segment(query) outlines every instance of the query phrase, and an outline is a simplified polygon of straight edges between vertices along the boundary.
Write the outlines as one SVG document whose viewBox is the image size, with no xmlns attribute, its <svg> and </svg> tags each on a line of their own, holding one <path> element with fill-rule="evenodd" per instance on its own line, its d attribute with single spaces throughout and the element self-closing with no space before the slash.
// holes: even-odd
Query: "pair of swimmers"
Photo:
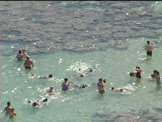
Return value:
<svg viewBox="0 0 162 122">
<path fill-rule="evenodd" d="M 139 80 L 141 79 L 141 74 L 142 70 L 141 67 L 137 66 L 136 67 L 136 71 L 132 72 L 130 72 L 130 76 L 136 77 L 138 81 Z"/>
<path fill-rule="evenodd" d="M 3 112 L 4 112 L 8 115 L 9 115 L 10 118 L 14 118 L 16 115 L 16 113 L 14 111 L 15 109 L 11 107 L 11 103 L 9 102 L 7 102 L 7 106 L 5 108 Z"/>
<path fill-rule="evenodd" d="M 21 61 L 25 58 L 23 57 L 28 57 L 30 56 L 26 53 L 25 49 L 21 49 L 23 50 L 19 50 L 18 53 L 16 57 L 19 61 Z"/>
</svg>

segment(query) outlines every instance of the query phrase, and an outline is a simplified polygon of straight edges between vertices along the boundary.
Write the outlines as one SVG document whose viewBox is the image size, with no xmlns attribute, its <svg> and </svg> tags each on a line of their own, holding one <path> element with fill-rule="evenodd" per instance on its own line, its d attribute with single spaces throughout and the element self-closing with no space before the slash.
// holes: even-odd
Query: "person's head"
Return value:
<svg viewBox="0 0 162 122">
<path fill-rule="evenodd" d="M 31 101 L 28 101 L 28 103 L 31 103 Z"/>
<path fill-rule="evenodd" d="M 138 69 L 140 69 L 140 67 L 138 66 L 135 67 Z"/>
<path fill-rule="evenodd" d="M 84 88 L 88 86 L 83 84 L 82 88 L 83 87 Z"/>
<path fill-rule="evenodd" d="M 103 82 L 106 83 L 106 79 L 104 79 Z"/>
<path fill-rule="evenodd" d="M 84 77 L 83 73 L 82 75 L 81 73 L 80 77 Z"/>
<path fill-rule="evenodd" d="M 157 71 L 155 71 L 155 74 L 159 75 L 159 72 Z"/>
<path fill-rule="evenodd" d="M 25 52 L 25 49 L 22 49 L 22 52 Z"/>
<path fill-rule="evenodd" d="M 112 87 L 111 90 L 114 90 L 114 87 Z"/>
<path fill-rule="evenodd" d="M 102 82 L 104 80 L 101 78 L 100 77 L 99 82 Z"/>
<path fill-rule="evenodd" d="M 7 102 L 7 106 L 10 106 L 12 104 L 9 102 Z"/>
<path fill-rule="evenodd" d="M 64 81 L 67 82 L 68 80 L 68 78 L 64 78 Z"/>
<path fill-rule="evenodd" d="M 37 103 L 35 102 L 31 105 L 34 107 L 38 106 L 37 105 Z"/>
<path fill-rule="evenodd" d="M 150 44 L 150 41 L 147 41 L 147 44 Z"/>
<path fill-rule="evenodd" d="M 51 91 L 54 89 L 51 85 L 50 90 Z"/>
<path fill-rule="evenodd" d="M 22 53 L 20 49 L 19 52 L 20 55 Z"/>
<path fill-rule="evenodd" d="M 123 92 L 123 89 L 120 89 L 121 92 Z"/>
<path fill-rule="evenodd" d="M 81 71 L 80 67 L 79 70 L 80 71 Z"/>
<path fill-rule="evenodd" d="M 88 71 L 92 72 L 94 71 L 90 68 L 90 70 Z"/>
<path fill-rule="evenodd" d="M 157 70 L 155 70 L 152 72 L 156 73 Z"/>
<path fill-rule="evenodd" d="M 11 112 L 14 112 L 15 109 L 13 108 L 11 108 Z"/>
<path fill-rule="evenodd" d="M 50 73 L 49 78 L 52 78 L 54 76 L 51 74 Z"/>
<path fill-rule="evenodd" d="M 31 58 L 27 56 L 26 59 L 30 60 L 29 59 Z"/>
<path fill-rule="evenodd" d="M 130 72 L 130 76 L 133 76 L 135 74 L 132 72 Z"/>
</svg>

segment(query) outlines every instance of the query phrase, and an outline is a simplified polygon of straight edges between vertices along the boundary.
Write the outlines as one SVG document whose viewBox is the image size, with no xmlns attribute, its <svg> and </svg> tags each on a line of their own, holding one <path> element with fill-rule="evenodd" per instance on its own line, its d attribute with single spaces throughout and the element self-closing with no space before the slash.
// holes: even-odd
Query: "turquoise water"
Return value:
<svg viewBox="0 0 162 122">
<path fill-rule="evenodd" d="M 156 85 L 155 81 L 150 79 L 149 77 L 156 68 L 161 74 L 162 70 L 161 65 L 162 55 L 161 57 L 162 47 L 161 43 L 157 43 L 157 41 L 161 42 L 161 37 L 157 36 L 154 38 L 142 37 L 136 38 L 128 37 L 126 40 L 122 39 L 123 42 L 127 42 L 128 48 L 121 50 L 107 46 L 100 50 L 84 51 L 74 51 L 74 49 L 70 50 L 65 50 L 62 45 L 58 46 L 58 50 L 51 51 L 41 46 L 40 47 L 43 53 L 39 52 L 40 50 L 32 48 L 33 44 L 38 42 L 32 42 L 40 39 L 45 42 L 53 41 L 51 40 L 44 40 L 45 37 L 49 38 L 54 35 L 49 35 L 45 32 L 43 37 L 39 32 L 41 27 L 36 26 L 37 22 L 35 24 L 31 21 L 27 23 L 31 26 L 36 25 L 32 28 L 39 34 L 27 35 L 23 35 L 22 31 L 22 39 L 30 37 L 29 41 L 14 41 L 20 38 L 11 34 L 7 37 L 8 33 L 0 37 L 2 38 L 1 45 L 1 113 L 9 100 L 11 102 L 11 106 L 15 108 L 17 116 L 13 121 L 16 122 L 63 122 L 67 121 L 70 122 L 90 122 L 94 121 L 97 122 L 107 120 L 95 114 L 101 114 L 106 111 L 111 112 L 115 111 L 124 113 L 134 113 L 141 117 L 143 115 L 138 112 L 142 109 L 149 109 L 150 113 L 149 114 L 161 114 L 153 108 L 161 108 L 162 89 Z M 27 52 L 31 57 L 34 62 L 35 67 L 30 71 L 25 70 L 23 66 L 23 61 L 19 62 L 15 57 L 20 48 L 25 48 Z M 84 89 L 77 89 L 70 86 L 70 90 L 66 92 L 61 91 L 61 85 L 65 76 L 72 82 L 79 85 L 86 84 L 89 86 Z M 37 109 L 32 108 L 27 102 L 27 100 L 42 99 L 46 97 L 49 97 L 50 101 L 46 104 L 42 105 L 42 107 Z M 97 83 L 99 78 L 103 78 L 106 79 L 106 92 L 103 96 L 99 94 L 97 88 L 94 84 Z M 130 77 L 128 73 L 135 70 L 137 65 L 143 69 L 141 81 L 136 81 L 136 79 Z M 154 44 L 153 55 L 152 59 L 147 59 L 145 50 L 146 41 L 149 40 Z M 87 73 L 85 78 L 77 76 L 76 70 L 81 68 L 84 73 L 91 67 L 98 67 L 100 70 L 94 73 Z M 29 2 L 21 3 L 23 7 L 37 8 L 38 9 L 29 10 L 35 12 L 35 17 L 43 9 L 36 7 L 36 0 L 33 5 Z M 63 42 L 70 43 L 69 46 L 78 44 L 75 35 L 68 36 L 67 39 L 61 36 Z M 50 79 L 36 79 L 31 77 L 31 73 L 35 74 L 38 76 L 46 76 L 49 74 L 53 74 L 54 78 Z M 125 88 L 130 89 L 130 92 L 122 93 L 114 92 L 110 90 L 111 87 L 120 88 Z M 45 92 L 50 88 L 48 87 L 53 86 L 56 92 L 55 96 L 49 96 Z M 9 4 L 11 10 L 18 5 L 3 1 L 0 8 L 2 9 Z M 101 46 L 114 43 L 115 39 L 109 39 L 108 43 L 99 40 L 97 44 Z M 39 6 L 54 5 L 59 5 L 59 3 L 53 3 L 42 1 Z M 10 122 L 11 120 L 3 114 L 1 114 L 1 122 Z M 62 2 L 61 5 L 67 9 L 65 5 L 72 3 L 70 2 Z M 80 44 L 89 43 L 93 43 L 91 38 L 87 37 L 88 41 Z M 155 10 L 160 10 L 161 1 L 159 4 L 155 3 L 157 7 Z M 16 29 L 17 28 L 6 26 L 4 23 L 3 27 Z M 153 32 L 156 30 L 148 30 L 142 31 L 143 33 L 148 31 Z M 78 39 L 82 40 L 84 35 L 80 35 Z M 95 2 L 87 2 L 86 4 L 95 4 Z M 112 3 L 112 5 L 123 5 L 123 3 L 120 4 Z M 86 12 L 92 8 L 85 8 Z M 31 32 L 25 28 L 26 32 L 29 33 Z M 68 5 L 76 9 L 76 6 Z M 160 27 L 157 31 L 157 32 L 161 32 Z M 59 32 L 55 35 L 62 35 Z M 98 2 L 98 7 L 102 3 Z M 71 38 L 75 38 L 71 42 L 70 41 Z M 154 121 L 154 118 L 150 119 L 150 121 Z M 21 11 L 15 11 L 17 12 L 24 13 Z M 48 22 L 52 21 L 47 18 Z M 4 18 L 0 20 L 4 22 Z M 15 21 L 18 19 L 13 17 Z M 96 11 L 96 6 L 93 10 Z M 162 21 L 158 20 L 159 24 Z M 102 8 L 101 13 L 104 12 Z M 49 14 L 50 10 L 46 13 Z M 53 28 L 49 28 L 50 31 Z M 121 118 L 118 115 L 117 118 Z M 42 27 L 42 29 L 47 30 Z M 16 24 L 19 28 L 18 24 Z"/>
</svg>

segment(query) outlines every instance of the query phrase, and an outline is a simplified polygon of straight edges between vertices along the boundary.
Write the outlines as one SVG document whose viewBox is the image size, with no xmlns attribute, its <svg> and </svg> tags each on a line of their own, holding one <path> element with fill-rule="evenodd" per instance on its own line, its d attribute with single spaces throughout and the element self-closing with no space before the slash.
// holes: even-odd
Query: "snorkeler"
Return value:
<svg viewBox="0 0 162 122">
<path fill-rule="evenodd" d="M 42 100 L 38 100 L 28 101 L 28 103 L 32 103 L 32 106 L 36 108 L 41 106 L 40 103 L 45 103 L 49 100 L 46 98 Z"/>
</svg>

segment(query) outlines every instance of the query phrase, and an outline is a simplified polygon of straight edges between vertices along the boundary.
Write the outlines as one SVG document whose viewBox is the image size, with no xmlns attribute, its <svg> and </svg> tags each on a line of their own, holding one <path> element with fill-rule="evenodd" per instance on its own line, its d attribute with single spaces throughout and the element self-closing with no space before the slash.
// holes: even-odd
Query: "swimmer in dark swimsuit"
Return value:
<svg viewBox="0 0 162 122">
<path fill-rule="evenodd" d="M 41 102 L 44 103 L 48 101 L 48 99 L 46 98 L 42 100 L 40 100 L 28 101 L 28 103 L 32 103 L 32 106 L 35 107 L 40 107 L 41 105 L 40 104 Z"/>
<path fill-rule="evenodd" d="M 84 85 L 80 86 L 76 85 L 71 82 L 70 83 L 71 86 L 81 89 L 79 88 L 84 88 L 88 86 L 83 84 Z"/>
<path fill-rule="evenodd" d="M 138 65 L 136 68 L 137 73 L 136 76 L 137 80 L 140 80 L 141 78 L 141 74 L 142 70 Z"/>
<path fill-rule="evenodd" d="M 153 44 L 150 44 L 150 41 L 147 41 L 147 46 L 146 44 L 145 50 L 148 52 L 146 53 L 147 55 L 148 56 L 152 57 Z"/>
</svg>

